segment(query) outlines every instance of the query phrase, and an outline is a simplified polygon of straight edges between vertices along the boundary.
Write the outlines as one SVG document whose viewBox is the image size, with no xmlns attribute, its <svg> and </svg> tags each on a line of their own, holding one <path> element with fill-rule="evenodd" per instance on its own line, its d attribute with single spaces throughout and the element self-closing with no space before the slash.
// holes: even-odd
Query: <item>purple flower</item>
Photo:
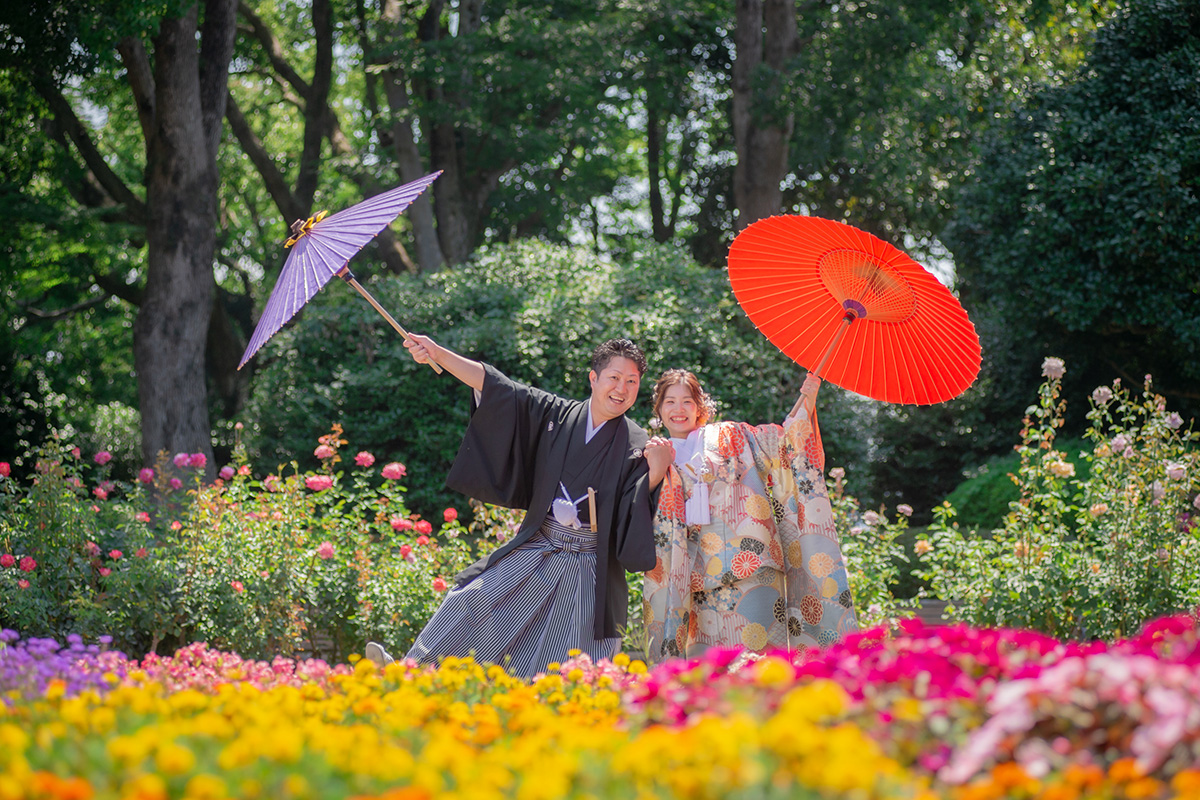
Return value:
<svg viewBox="0 0 1200 800">
<path fill-rule="evenodd" d="M 219 477 L 224 480 L 229 480 L 233 478 L 235 474 L 234 468 L 228 465 L 221 468 L 219 473 Z"/>
<path fill-rule="evenodd" d="M 1180 414 L 1173 412 L 1166 417 L 1166 425 L 1173 430 L 1180 428 L 1183 424 L 1183 420 Z"/>
<path fill-rule="evenodd" d="M 174 477 L 170 479 L 169 484 L 172 489 L 180 489 L 183 485 L 181 480 Z"/>
</svg>

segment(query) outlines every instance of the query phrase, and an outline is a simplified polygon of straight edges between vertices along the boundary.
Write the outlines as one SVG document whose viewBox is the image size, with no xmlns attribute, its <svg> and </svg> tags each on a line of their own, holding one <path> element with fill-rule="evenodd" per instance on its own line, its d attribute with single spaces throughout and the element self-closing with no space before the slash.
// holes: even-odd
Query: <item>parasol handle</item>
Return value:
<svg viewBox="0 0 1200 800">
<path fill-rule="evenodd" d="M 848 309 L 841 324 L 837 329 L 820 360 L 817 366 L 812 372 L 819 378 L 823 370 L 838 344 L 850 325 L 859 316 Z M 797 400 L 787 416 L 794 417 L 798 415 L 806 397 L 802 395 Z"/>
<path fill-rule="evenodd" d="M 407 340 L 411 339 L 409 333 L 380 305 L 366 289 L 359 284 L 350 271 L 345 267 L 337 274 L 361 294 L 394 329 Z M 436 373 L 440 374 L 444 371 L 435 361 L 429 360 L 429 365 Z"/>
</svg>

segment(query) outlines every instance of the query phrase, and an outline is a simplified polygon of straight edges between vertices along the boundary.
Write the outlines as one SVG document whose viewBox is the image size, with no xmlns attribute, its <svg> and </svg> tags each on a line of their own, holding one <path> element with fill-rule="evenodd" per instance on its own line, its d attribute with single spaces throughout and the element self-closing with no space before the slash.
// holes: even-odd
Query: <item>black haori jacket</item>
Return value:
<svg viewBox="0 0 1200 800">
<path fill-rule="evenodd" d="M 485 379 L 479 402 L 472 402 L 472 416 L 457 456 L 446 479 L 447 487 L 481 501 L 528 511 L 517 534 L 497 550 L 460 573 L 454 580 L 460 587 L 515 548 L 528 541 L 540 527 L 558 493 L 573 435 L 581 442 L 587 426 L 588 402 L 566 399 L 510 379 L 490 365 L 484 363 Z M 652 529 L 658 491 L 649 488 L 648 466 L 643 454 L 648 435 L 624 416 L 607 423 L 618 425 L 595 484 L 597 512 L 597 570 L 594 637 L 616 637 L 628 614 L 628 590 L 624 571 L 647 571 L 655 567 L 656 557 Z"/>
</svg>

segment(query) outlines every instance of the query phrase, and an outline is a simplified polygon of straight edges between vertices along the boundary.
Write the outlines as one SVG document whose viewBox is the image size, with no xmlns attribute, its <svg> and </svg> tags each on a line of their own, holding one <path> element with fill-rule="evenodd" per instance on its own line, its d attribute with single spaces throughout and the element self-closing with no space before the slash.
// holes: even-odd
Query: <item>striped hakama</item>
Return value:
<svg viewBox="0 0 1200 800">
<path fill-rule="evenodd" d="M 545 670 L 547 663 L 564 661 L 572 649 L 582 650 L 594 659 L 611 658 L 619 651 L 620 637 L 596 639 L 593 634 L 596 578 L 596 534 L 587 529 L 567 528 L 548 515 L 541 527 L 529 540 L 502 557 L 466 584 L 450 591 L 407 655 L 425 663 L 444 657 L 473 655 L 478 662 L 501 664 L 512 675 L 528 677 Z"/>
</svg>

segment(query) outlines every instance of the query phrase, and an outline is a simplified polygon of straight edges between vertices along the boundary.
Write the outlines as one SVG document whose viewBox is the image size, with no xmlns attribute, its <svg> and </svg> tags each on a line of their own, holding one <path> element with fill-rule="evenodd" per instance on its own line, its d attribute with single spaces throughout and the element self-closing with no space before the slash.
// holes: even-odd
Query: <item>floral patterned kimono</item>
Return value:
<svg viewBox="0 0 1200 800">
<path fill-rule="evenodd" d="M 787 427 L 727 422 L 704 425 L 685 441 L 675 440 L 677 456 L 662 485 L 655 523 L 656 567 L 644 576 L 645 613 L 652 658 L 695 657 L 711 647 L 743 646 L 752 651 L 831 644 L 857 626 L 844 562 L 823 475 L 824 457 L 816 425 L 803 414 Z"/>
</svg>

